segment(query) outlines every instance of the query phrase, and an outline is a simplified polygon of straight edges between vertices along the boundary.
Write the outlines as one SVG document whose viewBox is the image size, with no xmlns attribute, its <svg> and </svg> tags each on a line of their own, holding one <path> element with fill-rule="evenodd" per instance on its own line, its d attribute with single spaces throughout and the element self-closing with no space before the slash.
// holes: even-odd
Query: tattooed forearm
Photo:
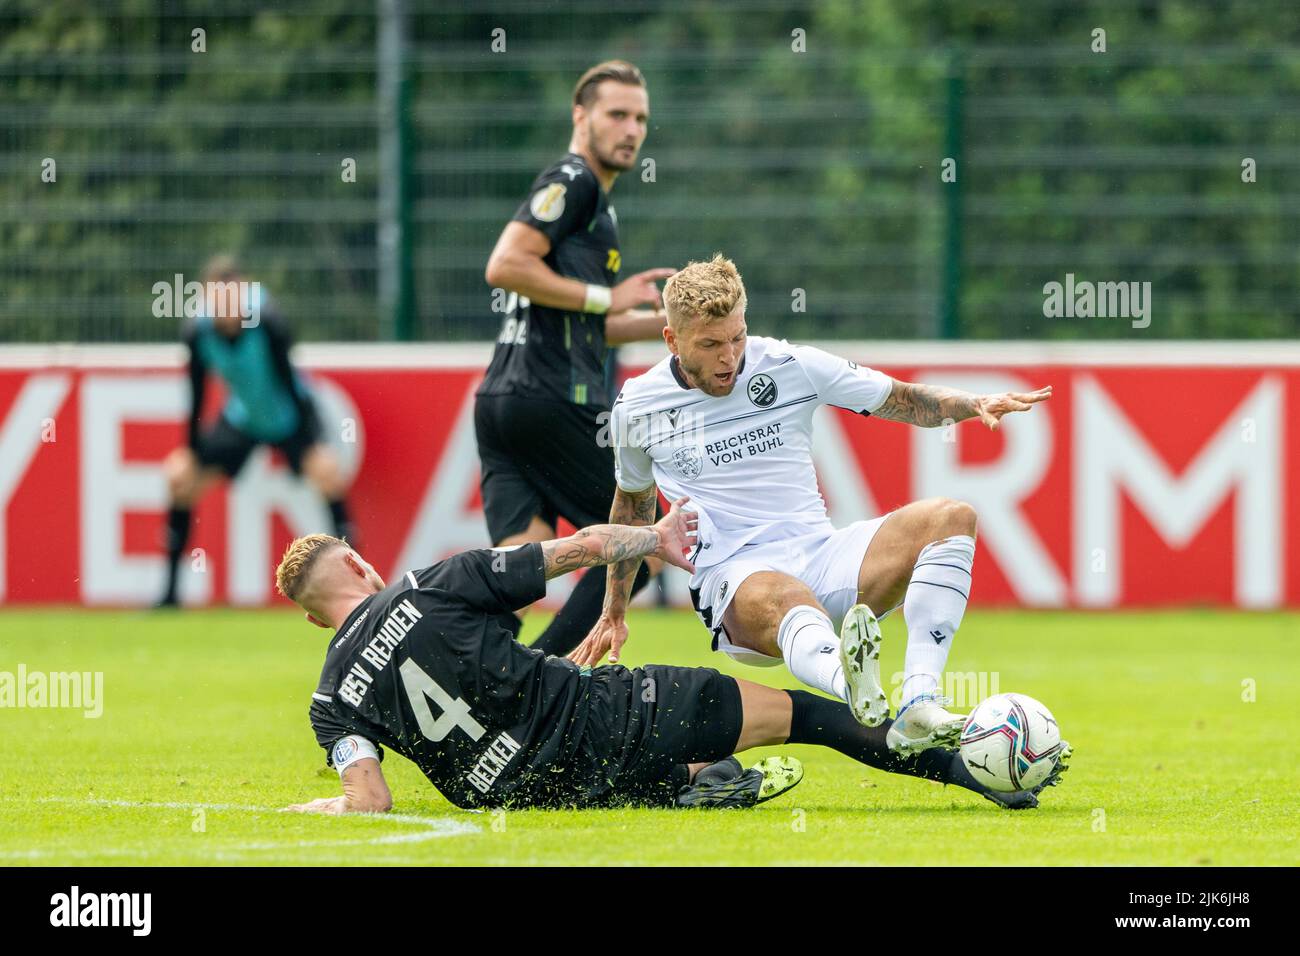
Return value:
<svg viewBox="0 0 1300 956">
<path fill-rule="evenodd" d="M 611 523 L 636 526 L 649 525 L 654 522 L 657 502 L 657 490 L 652 486 L 642 492 L 630 493 L 617 488 L 609 519 Z M 607 572 L 606 593 L 602 610 L 605 614 L 617 617 L 625 612 L 636 575 L 642 562 L 640 555 L 611 565 Z"/>
<path fill-rule="evenodd" d="M 955 422 L 978 416 L 979 412 L 976 403 L 979 396 L 956 389 L 903 382 L 894 379 L 891 394 L 881 406 L 872 413 L 878 417 L 924 427 L 936 427 L 949 422 Z"/>
<path fill-rule="evenodd" d="M 639 563 L 642 557 L 655 551 L 659 545 L 659 536 L 653 529 L 618 525 L 596 525 L 581 530 L 567 538 L 542 542 L 545 574 L 547 579 L 571 572 L 577 568 L 620 563 Z"/>
</svg>

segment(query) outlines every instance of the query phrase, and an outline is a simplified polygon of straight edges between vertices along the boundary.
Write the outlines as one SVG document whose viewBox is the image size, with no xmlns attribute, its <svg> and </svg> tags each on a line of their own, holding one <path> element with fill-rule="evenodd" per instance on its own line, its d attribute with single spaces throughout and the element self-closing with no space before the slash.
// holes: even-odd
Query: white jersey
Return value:
<svg viewBox="0 0 1300 956">
<path fill-rule="evenodd" d="M 617 485 L 625 491 L 638 492 L 656 484 L 670 501 L 688 494 L 699 515 L 699 546 L 691 557 L 698 569 L 720 563 L 747 545 L 787 539 L 832 528 L 820 493 L 811 454 L 812 416 L 818 405 L 829 404 L 865 414 L 876 410 L 890 394 L 893 382 L 887 375 L 817 349 L 750 335 L 734 389 L 726 397 L 713 397 L 686 384 L 672 355 L 625 384 L 612 409 L 610 437 L 615 449 Z"/>
</svg>

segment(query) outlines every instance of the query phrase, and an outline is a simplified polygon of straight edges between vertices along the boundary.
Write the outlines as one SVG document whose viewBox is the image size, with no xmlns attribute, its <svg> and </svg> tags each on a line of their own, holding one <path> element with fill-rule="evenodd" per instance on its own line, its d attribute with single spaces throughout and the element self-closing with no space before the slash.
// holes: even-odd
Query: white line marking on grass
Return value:
<svg viewBox="0 0 1300 956">
<path fill-rule="evenodd" d="M 395 823 L 419 829 L 414 832 L 387 834 L 371 838 L 274 842 L 270 841 L 240 842 L 212 848 L 211 856 L 222 860 L 234 854 L 264 851 L 293 851 L 306 848 L 364 846 L 419 843 L 438 838 L 480 832 L 480 828 L 468 822 L 449 818 L 434 818 L 392 813 L 380 814 L 347 815 L 353 819 Z M 220 812 L 241 812 L 263 814 L 280 814 L 285 812 L 279 808 L 221 803 L 159 801 L 135 801 L 115 799 L 52 797 L 29 799 L 8 797 L 0 798 L 0 802 L 8 802 L 150 809 L 210 810 Z M 146 857 L 169 851 L 132 848 L 105 848 L 91 850 L 58 849 L 54 850 L 37 849 L 0 852 L 0 859 L 39 859 L 51 857 L 130 856 Z M 329 816 L 322 814 L 311 814 L 307 816 Z"/>
</svg>

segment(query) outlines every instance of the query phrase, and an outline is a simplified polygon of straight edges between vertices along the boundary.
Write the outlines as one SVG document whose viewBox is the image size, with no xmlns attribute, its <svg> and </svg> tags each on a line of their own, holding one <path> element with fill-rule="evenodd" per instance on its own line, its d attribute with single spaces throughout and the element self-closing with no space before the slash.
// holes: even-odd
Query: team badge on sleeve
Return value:
<svg viewBox="0 0 1300 956">
<path fill-rule="evenodd" d="M 379 760 L 379 753 L 374 744 L 365 738 L 358 735 L 350 735 L 337 741 L 331 751 L 331 763 L 341 776 L 353 763 L 366 758 Z"/>
<path fill-rule="evenodd" d="M 336 743 L 332 755 L 332 759 L 335 766 L 344 766 L 353 761 L 357 752 L 357 745 L 354 739 L 350 737 L 345 737 Z"/>
<path fill-rule="evenodd" d="M 554 222 L 563 214 L 565 207 L 565 196 L 568 188 L 562 183 L 553 183 L 536 192 L 531 199 L 530 206 L 531 214 L 538 220 L 544 222 Z"/>
</svg>

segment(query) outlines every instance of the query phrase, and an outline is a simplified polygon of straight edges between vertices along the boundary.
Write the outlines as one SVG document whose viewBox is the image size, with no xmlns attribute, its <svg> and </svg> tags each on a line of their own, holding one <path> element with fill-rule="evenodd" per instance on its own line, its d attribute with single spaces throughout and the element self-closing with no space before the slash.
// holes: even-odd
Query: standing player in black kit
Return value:
<svg viewBox="0 0 1300 956">
<path fill-rule="evenodd" d="M 796 760 L 770 757 L 743 774 L 731 752 L 787 742 L 825 745 L 872 767 L 966 787 L 1008 808 L 1036 807 L 1035 792 L 991 793 L 973 779 L 956 750 L 930 749 L 910 758 L 894 753 L 885 744 L 889 721 L 874 729 L 860 725 L 846 703 L 802 691 L 782 691 L 726 676 L 713 669 L 652 665 L 587 667 L 525 647 L 513 639 L 513 611 L 542 597 L 547 579 L 578 569 L 651 556 L 688 570 L 696 519 L 681 499 L 653 526 L 596 525 L 561 539 L 501 549 L 470 550 L 386 584 L 362 557 L 336 537 L 315 534 L 293 541 L 277 569 L 277 587 L 321 627 L 333 629 L 309 717 L 317 740 L 340 775 L 344 794 L 291 807 L 305 812 L 388 812 L 393 802 L 380 767 L 383 746 L 411 760 L 449 801 L 461 808 L 596 807 L 619 805 L 750 806 L 788 790 L 802 775 Z M 1043 786 L 1057 783 L 1061 764 Z"/>
<path fill-rule="evenodd" d="M 492 359 L 476 397 L 475 428 L 481 464 L 481 492 L 491 540 L 498 547 L 553 539 L 559 516 L 578 528 L 607 521 L 615 490 L 613 447 L 597 438 L 607 426 L 612 399 L 606 380 L 607 345 L 660 337 L 666 318 L 655 282 L 672 274 L 672 269 L 651 269 L 614 284 L 621 267 L 616 215 L 607 195 L 619 173 L 633 168 L 648 127 L 648 97 L 640 70 L 627 62 L 609 61 L 588 69 L 574 89 L 570 151 L 542 173 L 496 243 L 485 272 L 487 283 L 510 291 L 507 312 Z M 602 567 L 586 574 L 533 647 L 561 656 L 572 650 L 596 623 L 604 599 L 605 573 Z M 642 588 L 660 565 L 647 562 L 639 571 L 632 593 Z"/>
</svg>

